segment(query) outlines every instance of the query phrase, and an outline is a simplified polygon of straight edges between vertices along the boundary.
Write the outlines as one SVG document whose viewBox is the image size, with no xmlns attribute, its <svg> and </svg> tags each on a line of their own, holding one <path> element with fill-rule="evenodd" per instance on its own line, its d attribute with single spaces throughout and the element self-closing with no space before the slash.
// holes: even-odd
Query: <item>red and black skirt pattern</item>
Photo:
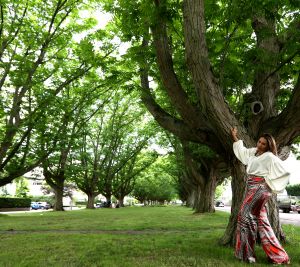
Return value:
<svg viewBox="0 0 300 267">
<path fill-rule="evenodd" d="M 235 256 L 240 260 L 252 263 L 256 262 L 256 258 L 254 249 L 256 241 L 257 231 L 261 239 L 262 246 L 270 262 L 278 264 L 287 263 L 289 262 L 289 258 L 286 252 L 281 245 L 276 237 L 267 217 L 266 202 L 268 201 L 272 194 L 263 177 L 252 176 L 248 176 L 245 197 L 238 215 L 236 238 Z"/>
</svg>

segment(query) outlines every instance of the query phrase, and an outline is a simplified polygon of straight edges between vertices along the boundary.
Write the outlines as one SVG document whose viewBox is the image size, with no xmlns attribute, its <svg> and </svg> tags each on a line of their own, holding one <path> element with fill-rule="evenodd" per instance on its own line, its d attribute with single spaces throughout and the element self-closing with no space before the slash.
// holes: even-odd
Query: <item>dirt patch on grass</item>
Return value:
<svg viewBox="0 0 300 267">
<path fill-rule="evenodd" d="M 57 229 L 59 230 L 54 229 L 48 230 L 21 230 L 10 229 L 6 230 L 0 230 L 0 234 L 31 234 L 36 233 L 41 234 L 45 233 L 46 234 L 52 233 L 65 234 L 114 234 L 135 235 L 141 235 L 164 234 L 185 233 L 189 232 L 193 233 L 196 231 L 176 230 L 150 230 L 152 229 L 146 230 L 65 230 Z"/>
</svg>

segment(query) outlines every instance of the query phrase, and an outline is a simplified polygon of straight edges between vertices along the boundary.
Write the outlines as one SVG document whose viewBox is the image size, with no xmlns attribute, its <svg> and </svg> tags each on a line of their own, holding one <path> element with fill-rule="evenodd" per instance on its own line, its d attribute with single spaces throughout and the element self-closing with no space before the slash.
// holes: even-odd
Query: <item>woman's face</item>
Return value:
<svg viewBox="0 0 300 267">
<path fill-rule="evenodd" d="M 262 154 L 263 153 L 267 151 L 268 149 L 268 145 L 267 141 L 264 137 L 260 137 L 260 138 L 257 143 L 257 149 L 258 153 Z"/>
</svg>

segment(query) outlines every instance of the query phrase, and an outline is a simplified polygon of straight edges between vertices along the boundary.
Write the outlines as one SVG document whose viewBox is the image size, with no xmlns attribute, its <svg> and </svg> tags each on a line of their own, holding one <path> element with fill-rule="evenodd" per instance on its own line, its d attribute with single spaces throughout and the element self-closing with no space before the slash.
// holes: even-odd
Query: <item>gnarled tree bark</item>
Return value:
<svg viewBox="0 0 300 267">
<path fill-rule="evenodd" d="M 233 244 L 237 219 L 237 214 L 241 204 L 245 187 L 245 167 L 236 161 L 232 149 L 232 141 L 229 132 L 231 127 L 236 126 L 239 131 L 239 136 L 248 147 L 255 146 L 256 139 L 263 132 L 269 132 L 273 134 L 279 146 L 290 145 L 295 138 L 300 135 L 300 116 L 299 109 L 296 104 L 300 99 L 299 78 L 290 101 L 284 110 L 279 114 L 275 107 L 276 94 L 280 88 L 280 78 L 277 72 L 278 66 L 278 53 L 280 53 L 280 47 L 275 29 L 275 20 L 271 16 L 267 17 L 263 12 L 258 12 L 251 17 L 253 30 L 257 40 L 256 47 L 264 56 L 256 59 L 260 67 L 255 73 L 252 87 L 251 98 L 261 102 L 264 108 L 263 112 L 248 115 L 244 122 L 239 121 L 238 117 L 231 109 L 225 100 L 222 89 L 212 70 L 206 39 L 204 0 L 184 0 L 183 11 L 185 51 L 187 65 L 190 71 L 197 98 L 197 107 L 191 100 L 177 78 L 174 70 L 166 23 L 166 19 L 163 15 L 168 4 L 166 0 L 153 0 L 157 11 L 156 22 L 151 26 L 153 41 L 156 53 L 157 62 L 164 87 L 174 108 L 181 118 L 175 118 L 168 114 L 156 103 L 154 98 L 151 94 L 147 80 L 147 65 L 144 61 L 141 73 L 141 78 L 143 90 L 143 102 L 158 122 L 165 128 L 186 140 L 195 141 L 207 145 L 223 158 L 231 167 L 233 196 L 231 217 L 226 231 L 222 240 L 224 244 Z M 278 220 L 278 212 L 274 209 L 273 220 Z M 147 35 L 143 45 L 147 45 Z M 271 11 L 276 15 L 276 10 Z"/>
</svg>

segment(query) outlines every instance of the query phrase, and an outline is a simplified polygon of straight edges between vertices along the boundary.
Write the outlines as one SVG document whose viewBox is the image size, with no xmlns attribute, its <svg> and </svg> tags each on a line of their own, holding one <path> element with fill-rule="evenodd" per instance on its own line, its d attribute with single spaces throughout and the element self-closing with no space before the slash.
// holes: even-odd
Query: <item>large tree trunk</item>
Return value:
<svg viewBox="0 0 300 267">
<path fill-rule="evenodd" d="M 193 192 L 192 190 L 192 195 L 190 197 L 190 201 L 192 205 L 191 206 L 195 212 L 196 214 L 197 212 L 197 207 L 198 207 L 201 200 L 201 189 L 200 185 L 196 185 L 198 186 L 195 186 Z"/>
<path fill-rule="evenodd" d="M 187 202 L 187 206 L 192 207 L 195 211 L 195 213 L 214 212 L 215 210 L 214 205 L 215 191 L 217 186 L 217 182 L 216 177 L 210 177 L 206 179 L 203 179 L 203 182 L 196 184 L 192 184 L 192 182 L 195 182 L 195 176 L 194 178 L 190 176 L 189 180 L 193 180 L 194 181 L 189 181 L 190 189 L 188 192 Z"/>
<path fill-rule="evenodd" d="M 214 203 L 214 199 L 216 187 L 217 185 L 215 177 L 209 177 L 205 179 L 203 179 L 202 175 L 197 175 L 197 177 L 196 177 L 191 174 L 192 175 L 188 178 L 193 180 L 192 190 L 191 190 L 187 200 L 187 205 L 193 207 L 195 213 L 215 212 Z M 195 179 L 198 177 L 202 177 L 202 181 L 195 184 L 195 183 L 199 179 Z"/>
<path fill-rule="evenodd" d="M 111 199 L 112 195 L 106 195 L 108 194 L 104 195 L 106 199 L 106 202 L 107 206 L 105 207 L 110 208 L 112 207 L 112 203 Z"/>
<path fill-rule="evenodd" d="M 90 193 L 88 195 L 87 193 L 88 199 L 86 208 L 89 209 L 93 209 L 95 208 L 94 204 L 95 202 L 95 198 L 97 195 Z"/>
<path fill-rule="evenodd" d="M 209 120 L 213 125 L 214 131 L 226 151 L 229 147 L 232 153 L 232 145 L 227 142 L 231 141 L 227 131 L 234 125 L 241 125 L 230 112 L 220 92 L 222 92 L 211 70 L 205 36 L 204 1 L 184 0 L 184 13 L 186 54 L 196 90 L 197 90 L 200 97 L 201 107 L 205 112 Z M 279 89 L 279 78 L 277 74 L 270 75 L 271 70 L 276 66 L 277 62 L 275 60 L 263 63 L 262 69 L 258 70 L 255 74 L 253 89 L 252 93 L 256 100 L 261 100 L 265 109 L 263 113 L 251 117 L 251 123 L 245 126 L 249 126 L 248 131 L 240 130 L 240 137 L 244 140 L 247 145 L 252 145 L 259 132 L 263 131 L 264 122 L 276 114 L 275 109 L 275 96 Z M 223 243 L 228 244 L 234 244 L 237 215 L 242 202 L 245 185 L 243 177 L 244 172 L 238 164 L 233 164 L 233 181 L 232 186 L 233 192 L 232 211 L 229 223 L 223 239 Z M 255 15 L 253 19 L 253 27 L 257 36 L 257 47 L 263 50 L 266 55 L 270 55 L 275 58 L 278 52 L 278 44 L 275 31 L 274 23 L 274 19 L 267 19 Z M 278 212 L 273 212 L 272 220 L 279 221 Z M 267 28 L 269 36 L 268 37 L 264 34 Z"/>
<path fill-rule="evenodd" d="M 276 194 L 273 194 L 272 198 L 268 201 L 267 205 L 268 215 L 269 220 L 273 230 L 278 239 L 283 242 L 286 242 L 286 238 L 282 229 L 279 216 L 279 210 L 277 205 L 276 196 L 277 198 Z"/>
<path fill-rule="evenodd" d="M 245 167 L 240 164 L 235 158 L 233 162 L 231 170 L 232 170 L 231 174 L 232 178 L 231 184 L 232 190 L 232 200 L 231 213 L 227 227 L 225 232 L 223 236 L 220 241 L 222 244 L 227 245 L 234 245 L 235 243 L 235 236 L 237 224 L 237 216 L 239 212 L 241 204 L 243 200 L 246 186 L 246 178 Z"/>
<path fill-rule="evenodd" d="M 53 210 L 58 211 L 64 211 L 63 204 L 63 183 L 61 184 L 53 187 L 55 195 L 55 202 Z"/>
<path fill-rule="evenodd" d="M 186 181 L 186 184 L 193 188 L 193 193 L 194 197 L 193 206 L 195 210 L 195 213 L 211 212 L 215 212 L 214 203 L 215 191 L 218 184 L 224 180 L 221 174 L 225 164 L 216 156 L 214 158 L 210 157 L 205 158 L 205 155 L 199 158 L 192 154 L 192 150 L 186 142 L 182 140 L 183 151 L 188 176 L 187 174 L 188 181 Z"/>
<path fill-rule="evenodd" d="M 183 201 L 181 202 L 185 202 L 186 206 L 187 206 L 191 207 L 192 205 L 190 203 L 190 196 L 192 193 L 192 187 L 188 184 L 187 183 L 188 179 L 187 176 L 186 171 L 183 171 L 181 175 L 179 176 L 178 181 L 178 190 L 179 198 Z"/>
<path fill-rule="evenodd" d="M 118 198 L 118 200 L 119 208 L 124 207 L 124 196 L 122 196 Z"/>
<path fill-rule="evenodd" d="M 197 191 L 195 190 L 190 190 L 188 195 L 186 199 L 186 206 L 189 207 L 193 207 L 191 208 L 195 209 L 195 201 L 197 193 Z"/>
<path fill-rule="evenodd" d="M 48 185 L 53 189 L 55 196 L 55 201 L 53 210 L 58 211 L 64 211 L 63 206 L 64 185 L 65 178 L 64 176 L 64 172 L 62 172 L 58 175 L 54 175 L 45 168 L 44 167 L 43 173 L 45 177 L 45 179 Z"/>
<path fill-rule="evenodd" d="M 215 212 L 214 202 L 216 186 L 217 186 L 217 182 L 215 177 L 209 177 L 211 178 L 205 180 L 203 184 L 196 187 L 195 188 L 191 197 L 193 197 L 193 202 L 192 202 L 195 213 Z"/>
<path fill-rule="evenodd" d="M 197 213 L 210 212 L 215 212 L 214 201 L 215 196 L 215 192 L 217 184 L 216 177 L 213 175 L 208 178 L 210 179 L 206 179 L 201 190 L 200 194 L 199 199 L 195 204 L 195 212 Z"/>
</svg>

